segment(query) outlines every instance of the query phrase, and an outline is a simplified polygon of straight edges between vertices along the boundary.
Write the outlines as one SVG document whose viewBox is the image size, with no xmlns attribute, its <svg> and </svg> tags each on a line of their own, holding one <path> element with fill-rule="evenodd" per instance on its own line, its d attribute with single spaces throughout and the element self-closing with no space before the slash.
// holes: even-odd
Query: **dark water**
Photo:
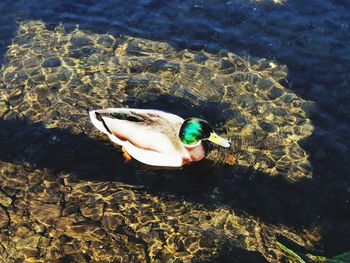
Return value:
<svg viewBox="0 0 350 263">
<path fill-rule="evenodd" d="M 289 72 L 285 86 L 302 98 L 316 102 L 317 110 L 310 118 L 314 126 L 314 133 L 302 143 L 304 149 L 309 153 L 313 168 L 313 180 L 291 186 L 279 179 L 254 178 L 250 186 L 243 179 L 235 185 L 224 190 L 226 201 L 235 198 L 234 192 L 241 192 L 232 206 L 241 211 L 247 212 L 266 222 L 297 227 L 305 226 L 317 228 L 321 236 L 319 243 L 321 254 L 330 257 L 350 250 L 350 106 L 350 89 L 349 85 L 350 51 L 348 44 L 350 40 L 350 3 L 346 1 L 293 1 L 287 0 L 279 5 L 269 1 L 254 3 L 247 1 L 151 1 L 80 1 L 1 1 L 0 6 L 0 54 L 2 62 L 11 41 L 16 34 L 19 22 L 29 20 L 40 20 L 53 28 L 60 23 L 73 30 L 78 23 L 80 29 L 98 33 L 109 33 L 117 36 L 123 34 L 166 42 L 176 49 L 204 50 L 215 55 L 223 48 L 240 55 L 275 60 L 280 64 L 287 65 Z M 173 189 L 161 184 L 154 184 L 151 179 L 152 191 L 168 191 Z M 242 252 L 241 257 L 247 260 L 258 260 L 253 253 Z M 11 161 L 7 156 L 2 152 L 2 160 Z"/>
</svg>

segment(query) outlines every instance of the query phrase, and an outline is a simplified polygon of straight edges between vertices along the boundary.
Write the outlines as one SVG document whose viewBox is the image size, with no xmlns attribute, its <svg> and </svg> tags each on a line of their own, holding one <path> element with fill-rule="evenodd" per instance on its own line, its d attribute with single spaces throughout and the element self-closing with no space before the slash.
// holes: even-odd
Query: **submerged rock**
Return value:
<svg viewBox="0 0 350 263">
<path fill-rule="evenodd" d="M 51 58 L 49 58 L 44 61 L 41 66 L 45 68 L 52 67 L 59 67 L 61 64 L 61 60 L 59 58 L 55 57 Z"/>
<path fill-rule="evenodd" d="M 6 212 L 6 210 L 4 210 L 1 206 L 0 208 L 0 228 L 4 228 L 8 226 L 9 220 L 9 218 Z"/>
<path fill-rule="evenodd" d="M 7 207 L 12 203 L 12 199 L 1 192 L 0 193 L 0 204 L 6 207 Z"/>
</svg>

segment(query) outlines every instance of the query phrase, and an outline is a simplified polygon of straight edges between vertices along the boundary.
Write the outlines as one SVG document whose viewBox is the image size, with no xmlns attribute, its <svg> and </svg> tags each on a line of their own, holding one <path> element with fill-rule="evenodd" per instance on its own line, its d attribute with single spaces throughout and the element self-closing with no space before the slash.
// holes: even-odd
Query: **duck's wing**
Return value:
<svg viewBox="0 0 350 263">
<path fill-rule="evenodd" d="M 177 151 L 181 148 L 178 138 L 178 132 L 184 120 L 179 116 L 161 111 L 155 110 L 147 110 L 124 108 L 111 108 L 107 109 L 90 111 L 90 117 L 92 122 L 99 130 L 108 135 L 112 141 L 120 145 L 125 146 L 130 144 L 140 149 L 162 153 L 167 153 Z"/>
</svg>

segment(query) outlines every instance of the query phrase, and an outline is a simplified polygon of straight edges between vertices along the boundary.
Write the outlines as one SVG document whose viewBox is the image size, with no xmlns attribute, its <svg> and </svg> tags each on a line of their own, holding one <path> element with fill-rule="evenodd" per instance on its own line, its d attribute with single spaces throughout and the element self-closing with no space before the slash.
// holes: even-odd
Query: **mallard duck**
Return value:
<svg viewBox="0 0 350 263">
<path fill-rule="evenodd" d="M 216 134 L 208 122 L 202 119 L 196 118 L 192 118 L 184 119 L 176 115 L 158 110 L 146 109 L 120 108 L 109 108 L 107 109 L 93 110 L 89 112 L 91 120 L 95 127 L 108 136 L 110 140 L 119 145 L 122 146 L 123 152 L 140 162 L 153 166 L 180 167 L 186 164 L 202 160 L 206 155 L 206 151 L 201 140 L 208 140 L 224 147 L 230 147 L 230 142 Z"/>
</svg>

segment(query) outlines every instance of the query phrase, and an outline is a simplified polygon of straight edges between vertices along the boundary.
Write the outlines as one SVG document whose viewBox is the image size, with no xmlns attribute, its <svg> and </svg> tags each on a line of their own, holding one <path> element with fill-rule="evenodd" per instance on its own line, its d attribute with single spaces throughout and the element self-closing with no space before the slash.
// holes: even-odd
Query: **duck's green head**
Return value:
<svg viewBox="0 0 350 263">
<path fill-rule="evenodd" d="M 197 118 L 190 118 L 185 120 L 180 129 L 179 136 L 182 143 L 187 146 L 195 146 L 199 144 L 201 140 L 208 140 L 224 147 L 229 147 L 231 142 L 221 137 L 215 133 L 210 125 L 207 121 Z"/>
</svg>

